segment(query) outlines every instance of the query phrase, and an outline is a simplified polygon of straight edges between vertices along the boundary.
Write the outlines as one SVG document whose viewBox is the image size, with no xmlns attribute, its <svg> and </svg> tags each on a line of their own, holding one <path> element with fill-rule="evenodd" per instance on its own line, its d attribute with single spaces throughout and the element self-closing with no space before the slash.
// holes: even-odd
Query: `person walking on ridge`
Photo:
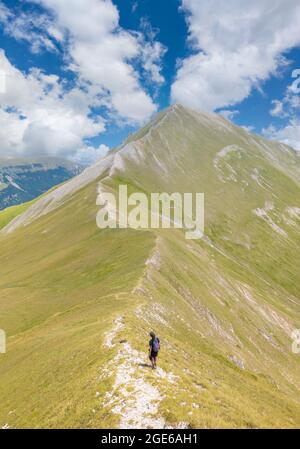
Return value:
<svg viewBox="0 0 300 449">
<path fill-rule="evenodd" d="M 150 332 L 149 336 L 150 334 L 151 339 L 149 342 L 149 358 L 151 362 L 152 369 L 156 369 L 157 363 L 157 359 L 158 353 L 160 349 L 160 341 L 158 337 L 156 336 L 154 332 Z"/>
</svg>

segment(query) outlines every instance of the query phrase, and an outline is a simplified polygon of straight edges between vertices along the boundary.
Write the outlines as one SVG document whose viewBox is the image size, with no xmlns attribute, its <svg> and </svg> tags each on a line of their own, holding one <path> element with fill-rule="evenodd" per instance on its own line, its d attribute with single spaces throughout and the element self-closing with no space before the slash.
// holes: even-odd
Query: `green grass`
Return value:
<svg viewBox="0 0 300 449">
<path fill-rule="evenodd" d="M 0 325 L 8 334 L 8 353 L 0 356 L 0 426 L 61 428 L 68 427 L 103 428 L 118 427 L 120 417 L 107 406 L 107 395 L 111 392 L 118 366 L 115 356 L 123 349 L 121 340 L 126 340 L 147 359 L 148 330 L 155 329 L 163 342 L 158 365 L 177 376 L 173 385 L 164 378 L 158 379 L 147 367 L 134 372 L 160 391 L 159 415 L 172 427 L 183 421 L 191 428 L 223 428 L 300 427 L 299 357 L 291 352 L 290 330 L 299 326 L 300 313 L 299 296 L 299 222 L 289 226 L 282 218 L 287 206 L 299 207 L 300 191 L 295 179 L 297 168 L 293 155 L 281 158 L 274 143 L 272 151 L 280 163 L 271 162 L 260 148 L 246 141 L 247 133 L 222 131 L 198 123 L 186 110 L 179 121 L 166 117 L 161 128 L 152 130 L 145 140 L 149 127 L 129 139 L 139 138 L 145 159 L 126 161 L 126 171 L 104 182 L 116 191 L 119 183 L 129 183 L 129 191 L 205 191 L 206 197 L 206 241 L 186 241 L 181 231 L 99 230 L 96 226 L 96 181 L 76 192 L 61 207 L 8 235 L 0 234 Z M 222 162 L 223 175 L 230 173 L 229 166 L 235 170 L 236 180 L 221 181 L 213 163 L 216 152 L 234 142 L 245 149 L 241 156 L 230 152 Z M 253 214 L 253 209 L 264 206 L 266 200 L 275 203 L 270 216 L 289 236 L 284 238 L 273 231 L 269 224 Z M 114 318 L 124 315 L 125 326 L 115 338 L 115 346 L 110 349 L 103 347 L 105 334 L 112 329 Z M 0 212 L 0 229 L 28 206 L 23 205 Z M 250 176 L 258 166 L 266 188 L 262 187 Z M 159 253 L 159 265 L 146 264 L 155 248 Z M 243 370 L 232 360 L 233 356 L 244 364 Z M 110 374 L 104 381 L 101 377 L 108 366 Z M 117 391 L 114 399 L 121 400 L 123 392 Z"/>
<path fill-rule="evenodd" d="M 48 191 L 36 198 L 32 200 L 22 204 L 8 207 L 8 208 L 1 210 L 0 211 L 0 230 L 2 229 L 8 224 L 15 218 L 20 215 L 24 212 L 32 205 L 40 199 L 64 183 L 62 183 L 53 187 Z"/>
<path fill-rule="evenodd" d="M 3 228 L 16 217 L 22 213 L 26 211 L 26 209 L 30 207 L 36 200 L 32 200 L 32 201 L 18 205 L 9 207 L 1 211 L 0 212 L 0 230 Z"/>
<path fill-rule="evenodd" d="M 95 225 L 96 208 L 93 195 L 95 184 L 76 195 L 70 206 L 70 214 L 63 209 L 5 238 L 1 237 L 1 278 L 0 327 L 6 330 L 8 337 L 8 352 L 0 358 L 1 383 L 0 388 L 1 403 L 0 422 L 11 419 L 16 427 L 100 427 L 107 421 L 107 426 L 117 418 L 112 416 L 101 419 L 101 408 L 95 398 L 96 391 L 105 391 L 109 385 L 101 386 L 97 381 L 97 376 L 108 355 L 102 348 L 104 332 L 109 330 L 116 315 L 133 307 L 136 301 L 130 293 L 135 284 L 136 277 L 142 275 L 143 264 L 153 244 L 153 237 L 149 234 L 124 230 L 116 236 L 112 231 L 100 231 Z M 89 200 L 82 207 L 81 194 L 89 195 Z M 13 246 L 17 259 L 9 257 Z M 97 421 L 92 411 L 93 407 L 98 410 Z M 136 248 L 141 249 L 136 255 Z"/>
</svg>

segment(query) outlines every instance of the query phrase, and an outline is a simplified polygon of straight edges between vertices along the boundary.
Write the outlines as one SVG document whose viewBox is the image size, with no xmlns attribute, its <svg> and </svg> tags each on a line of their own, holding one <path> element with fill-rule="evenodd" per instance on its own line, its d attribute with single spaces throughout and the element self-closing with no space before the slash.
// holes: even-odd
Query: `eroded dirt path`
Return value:
<svg viewBox="0 0 300 449">
<path fill-rule="evenodd" d="M 130 342 L 120 343 L 120 348 L 111 362 L 104 368 L 101 378 L 103 380 L 111 375 L 115 375 L 115 380 L 111 391 L 106 394 L 105 402 L 104 406 L 110 408 L 112 412 L 120 416 L 119 428 L 123 429 L 140 428 L 156 429 L 166 427 L 165 419 L 159 414 L 159 406 L 163 396 L 158 387 L 159 381 L 163 379 L 169 383 L 175 383 L 176 377 L 171 373 L 167 373 L 160 367 L 156 370 L 151 372 L 154 381 L 150 383 L 146 378 L 146 374 L 149 374 L 150 368 L 145 354 L 133 349 Z M 114 322 L 114 326 L 111 332 L 107 334 L 104 345 L 111 349 L 115 344 L 113 340 L 124 326 L 123 317 L 118 317 Z"/>
</svg>

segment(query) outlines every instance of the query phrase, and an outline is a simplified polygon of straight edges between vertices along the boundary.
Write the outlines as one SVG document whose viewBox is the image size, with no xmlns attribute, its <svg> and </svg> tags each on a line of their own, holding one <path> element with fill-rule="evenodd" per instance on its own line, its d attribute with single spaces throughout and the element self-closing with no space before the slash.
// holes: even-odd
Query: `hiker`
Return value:
<svg viewBox="0 0 300 449">
<path fill-rule="evenodd" d="M 158 353 L 160 349 L 160 341 L 158 337 L 157 338 L 154 332 L 150 332 L 150 335 L 151 339 L 149 342 L 149 358 L 151 362 L 152 369 L 156 369 L 156 364 Z"/>
</svg>

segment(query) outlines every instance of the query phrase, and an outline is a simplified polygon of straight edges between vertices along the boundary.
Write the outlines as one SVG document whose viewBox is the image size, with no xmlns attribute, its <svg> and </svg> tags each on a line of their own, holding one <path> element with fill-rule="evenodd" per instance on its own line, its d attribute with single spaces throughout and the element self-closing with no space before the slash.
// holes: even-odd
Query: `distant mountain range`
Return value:
<svg viewBox="0 0 300 449">
<path fill-rule="evenodd" d="M 7 353 L 0 355 L 0 428 L 59 428 L 239 428 L 300 427 L 300 397 L 299 354 L 293 353 L 291 336 L 300 323 L 300 155 L 290 147 L 249 133 L 215 114 L 202 113 L 175 105 L 161 113 L 149 124 L 95 164 L 30 204 L 0 211 L 0 328 L 7 332 Z M 99 192 L 117 194 L 120 184 L 127 184 L 129 192 L 205 193 L 205 237 L 198 240 L 187 240 L 182 229 L 98 229 L 95 218 L 100 208 L 95 202 Z M 161 344 L 158 369 L 152 372 L 148 366 L 147 349 L 149 330 L 154 330 L 160 338 Z M 113 201 L 109 200 L 106 209 L 112 211 Z"/>
<path fill-rule="evenodd" d="M 14 159 L 0 159 L 0 210 L 32 200 L 45 192 L 54 186 L 63 182 L 78 174 L 82 171 L 82 166 L 60 158 L 50 158 Z"/>
</svg>

